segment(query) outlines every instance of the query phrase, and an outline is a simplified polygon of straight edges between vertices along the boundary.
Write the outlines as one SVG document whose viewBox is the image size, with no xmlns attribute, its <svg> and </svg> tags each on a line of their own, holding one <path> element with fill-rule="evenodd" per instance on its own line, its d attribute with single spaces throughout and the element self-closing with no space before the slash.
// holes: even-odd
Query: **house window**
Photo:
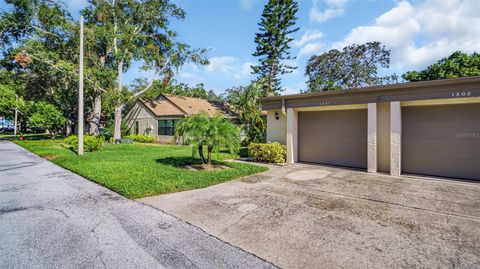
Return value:
<svg viewBox="0 0 480 269">
<path fill-rule="evenodd" d="M 137 136 L 139 133 L 139 122 L 137 121 L 135 121 L 134 130 L 134 132 Z"/>
<path fill-rule="evenodd" d="M 161 135 L 167 135 L 171 136 L 174 135 L 175 131 L 175 127 L 177 120 L 159 120 L 158 123 L 158 134 Z"/>
</svg>

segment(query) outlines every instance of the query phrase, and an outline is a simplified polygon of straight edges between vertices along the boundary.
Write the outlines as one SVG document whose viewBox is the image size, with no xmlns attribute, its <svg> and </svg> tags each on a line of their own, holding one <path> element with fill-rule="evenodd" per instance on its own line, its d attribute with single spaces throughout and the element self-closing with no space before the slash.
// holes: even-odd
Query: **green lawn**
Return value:
<svg viewBox="0 0 480 269">
<path fill-rule="evenodd" d="M 97 152 L 88 152 L 80 158 L 71 150 L 63 147 L 61 140 L 36 140 L 20 141 L 16 140 L 15 143 L 61 166 L 125 196 L 129 198 L 137 198 L 154 195 L 206 187 L 233 179 L 267 170 L 266 168 L 249 164 L 232 162 L 225 162 L 231 169 L 201 171 L 189 170 L 176 166 L 198 160 L 191 157 L 192 150 L 189 146 L 145 144 L 132 144 L 106 145 Z M 225 153 L 219 153 L 215 159 L 220 162 L 235 157 Z"/>
</svg>

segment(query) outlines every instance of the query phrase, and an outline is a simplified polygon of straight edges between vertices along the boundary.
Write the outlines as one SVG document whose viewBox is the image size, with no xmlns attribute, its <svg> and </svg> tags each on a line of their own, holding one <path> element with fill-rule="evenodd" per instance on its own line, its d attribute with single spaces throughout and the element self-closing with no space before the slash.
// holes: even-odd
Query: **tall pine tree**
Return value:
<svg viewBox="0 0 480 269">
<path fill-rule="evenodd" d="M 264 79 L 267 83 L 264 87 L 264 94 L 265 96 L 278 94 L 281 90 L 280 85 L 280 80 L 279 76 L 284 74 L 291 73 L 297 66 L 290 66 L 282 61 L 296 58 L 290 56 L 289 48 L 289 44 L 293 39 L 290 35 L 300 29 L 294 27 L 297 19 L 296 14 L 298 10 L 298 3 L 294 0 L 269 0 L 265 6 L 263 11 L 261 20 L 259 24 L 259 32 L 255 35 L 256 51 L 252 55 L 259 58 L 259 65 L 252 66 L 253 73 L 259 75 L 260 79 Z"/>
</svg>

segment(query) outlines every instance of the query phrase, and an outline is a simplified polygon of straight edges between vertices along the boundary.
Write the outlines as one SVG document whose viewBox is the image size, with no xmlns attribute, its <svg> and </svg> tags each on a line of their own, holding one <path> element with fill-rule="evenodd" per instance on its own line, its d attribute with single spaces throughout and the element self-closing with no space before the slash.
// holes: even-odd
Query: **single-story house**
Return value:
<svg viewBox="0 0 480 269">
<path fill-rule="evenodd" d="M 146 100 L 140 99 L 134 104 L 125 117 L 125 121 L 131 134 L 141 134 L 157 136 L 159 142 L 168 143 L 174 139 L 175 127 L 178 121 L 183 118 L 203 112 L 207 113 L 211 116 L 221 113 L 227 115 L 223 106 L 203 99 L 190 97 L 179 96 L 168 94 L 161 94 L 156 100 Z"/>
<path fill-rule="evenodd" d="M 334 165 L 365 169 L 369 172 L 385 172 L 397 176 L 403 173 L 410 174 L 419 174 L 468 179 L 480 180 L 480 77 L 460 78 L 377 86 L 363 88 L 269 97 L 261 100 L 263 109 L 267 110 L 267 141 L 278 141 L 287 145 L 287 159 L 289 163 L 304 162 Z"/>
</svg>

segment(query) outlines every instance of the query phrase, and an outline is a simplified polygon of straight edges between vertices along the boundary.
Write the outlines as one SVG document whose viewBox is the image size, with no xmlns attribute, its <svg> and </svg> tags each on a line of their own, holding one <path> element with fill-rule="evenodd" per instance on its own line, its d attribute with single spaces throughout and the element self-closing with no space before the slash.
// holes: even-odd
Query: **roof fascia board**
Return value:
<svg viewBox="0 0 480 269">
<path fill-rule="evenodd" d="M 156 118 L 158 117 L 155 113 L 154 111 L 153 111 L 141 101 L 140 100 L 139 98 L 136 102 L 136 103 L 140 104 L 140 106 L 144 108 L 152 117 Z"/>
<path fill-rule="evenodd" d="M 275 98 L 265 98 L 261 100 L 262 108 L 267 110 L 276 109 L 282 109 L 281 100 L 284 99 L 287 108 L 293 108 L 315 106 L 358 104 L 375 102 L 406 101 L 453 98 L 472 97 L 480 97 L 480 77 L 476 77 L 476 79 L 472 79 L 459 81 L 461 79 L 452 79 L 447 82 L 443 80 L 442 83 L 424 83 L 421 85 L 414 83 L 417 87 L 410 85 L 406 88 L 405 84 L 399 84 L 403 87 L 391 87 L 395 85 L 389 87 L 362 89 L 342 90 L 335 94 L 330 93 L 328 94 L 322 93 L 308 94 L 289 96 L 279 96 Z"/>
</svg>

